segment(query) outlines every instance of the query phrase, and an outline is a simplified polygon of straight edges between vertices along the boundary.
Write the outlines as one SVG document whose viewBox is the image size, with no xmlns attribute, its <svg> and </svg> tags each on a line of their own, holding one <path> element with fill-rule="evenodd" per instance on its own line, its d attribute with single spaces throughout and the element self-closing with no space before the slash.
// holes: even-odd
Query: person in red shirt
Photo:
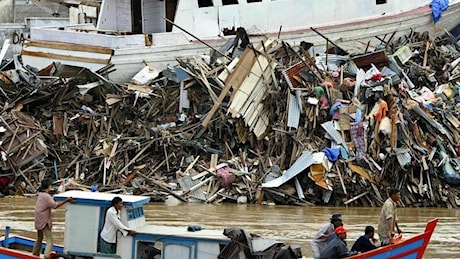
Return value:
<svg viewBox="0 0 460 260">
<path fill-rule="evenodd" d="M 51 190 L 52 181 L 48 179 L 44 179 L 41 184 L 35 207 L 35 228 L 37 231 L 37 238 L 34 245 L 33 250 L 33 255 L 39 256 L 42 248 L 42 243 L 44 236 L 46 241 L 46 247 L 44 253 L 44 258 L 49 258 L 51 250 L 53 245 L 52 228 L 52 222 L 51 209 L 55 209 L 61 207 L 66 203 L 75 201 L 70 197 L 65 200 L 58 203 L 53 198 L 49 193 Z"/>
</svg>

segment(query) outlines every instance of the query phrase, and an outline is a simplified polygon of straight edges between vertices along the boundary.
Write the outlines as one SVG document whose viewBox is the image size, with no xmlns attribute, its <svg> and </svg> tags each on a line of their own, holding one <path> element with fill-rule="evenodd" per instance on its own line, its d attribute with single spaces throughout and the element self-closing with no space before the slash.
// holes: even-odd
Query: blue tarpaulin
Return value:
<svg viewBox="0 0 460 260">
<path fill-rule="evenodd" d="M 324 152 L 329 161 L 334 162 L 338 160 L 339 158 L 340 152 L 340 148 L 325 148 L 321 151 Z"/>
<path fill-rule="evenodd" d="M 432 14 L 434 22 L 435 23 L 437 23 L 441 17 L 442 12 L 446 11 L 448 7 L 449 1 L 450 0 L 433 0 L 430 5 L 430 6 L 432 10 Z"/>
</svg>

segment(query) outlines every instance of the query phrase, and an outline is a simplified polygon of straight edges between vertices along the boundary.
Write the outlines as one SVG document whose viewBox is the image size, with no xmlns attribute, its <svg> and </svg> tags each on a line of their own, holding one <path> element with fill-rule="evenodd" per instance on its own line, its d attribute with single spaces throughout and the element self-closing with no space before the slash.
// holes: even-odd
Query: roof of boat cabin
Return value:
<svg viewBox="0 0 460 260">
<path fill-rule="evenodd" d="M 147 234 L 158 235 L 165 236 L 165 235 L 169 236 L 173 236 L 191 238 L 219 240 L 227 241 L 231 239 L 224 235 L 223 234 L 223 230 L 211 229 L 202 228 L 201 230 L 195 231 L 188 231 L 188 226 L 168 226 L 150 225 L 146 225 L 136 230 L 138 235 Z"/>
<path fill-rule="evenodd" d="M 117 196 L 121 198 L 125 206 L 138 207 L 150 202 L 150 197 L 133 195 L 116 194 L 99 192 L 91 192 L 72 190 L 73 191 L 68 191 L 54 195 L 54 199 L 57 201 L 62 201 L 69 197 L 71 197 L 75 200 L 74 204 L 86 205 L 99 206 L 110 206 L 113 198 Z"/>
</svg>

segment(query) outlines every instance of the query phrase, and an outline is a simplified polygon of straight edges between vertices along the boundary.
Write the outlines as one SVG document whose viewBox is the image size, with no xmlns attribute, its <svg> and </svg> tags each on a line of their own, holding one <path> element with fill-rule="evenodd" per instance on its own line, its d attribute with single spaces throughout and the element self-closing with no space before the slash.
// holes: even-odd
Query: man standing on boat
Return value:
<svg viewBox="0 0 460 260">
<path fill-rule="evenodd" d="M 312 247 L 313 257 L 316 258 L 320 258 L 320 255 L 323 250 L 328 242 L 330 236 L 334 235 L 334 230 L 338 227 L 343 225 L 342 220 L 342 215 L 337 213 L 332 215 L 330 219 L 330 223 L 323 225 L 319 230 L 317 234 L 311 243 Z"/>
<path fill-rule="evenodd" d="M 389 188 L 389 198 L 385 202 L 381 210 L 378 226 L 378 233 L 382 246 L 390 244 L 390 240 L 395 234 L 395 229 L 400 235 L 401 231 L 398 226 L 397 209 L 397 202 L 401 199 L 401 195 L 399 190 L 395 188 Z"/>
<path fill-rule="evenodd" d="M 44 258 L 49 258 L 51 250 L 53 245 L 52 228 L 52 220 L 51 209 L 55 209 L 60 207 L 68 202 L 73 202 L 73 198 L 70 197 L 65 200 L 58 203 L 53 198 L 49 193 L 51 190 L 52 181 L 48 179 L 44 179 L 41 184 L 35 207 L 35 228 L 37 231 L 37 238 L 34 245 L 33 250 L 33 255 L 39 256 L 41 251 L 43 238 L 45 237 L 46 243 L 46 247 L 44 253 Z"/>
<path fill-rule="evenodd" d="M 107 210 L 105 218 L 105 222 L 102 230 L 100 234 L 100 253 L 116 254 L 116 236 L 118 230 L 125 236 L 128 234 L 132 236 L 136 236 L 136 231 L 132 230 L 123 224 L 120 219 L 121 211 L 123 206 L 123 202 L 121 198 L 117 196 L 112 199 L 111 204 L 112 206 Z"/>
</svg>

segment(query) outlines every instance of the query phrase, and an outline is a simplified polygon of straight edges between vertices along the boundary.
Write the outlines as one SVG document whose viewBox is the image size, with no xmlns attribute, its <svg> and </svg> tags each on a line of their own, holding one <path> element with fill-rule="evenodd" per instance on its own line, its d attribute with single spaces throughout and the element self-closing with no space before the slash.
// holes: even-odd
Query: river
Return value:
<svg viewBox="0 0 460 260">
<path fill-rule="evenodd" d="M 363 233 L 366 225 L 377 227 L 377 224 L 380 208 L 313 207 L 287 206 L 275 206 L 244 204 L 191 204 L 183 203 L 172 206 L 164 203 L 151 203 L 145 206 L 146 221 L 151 224 L 176 225 L 184 226 L 191 225 L 199 225 L 205 228 L 212 228 L 221 229 L 231 226 L 239 226 L 254 234 L 274 238 L 287 244 L 300 246 L 305 257 L 312 257 L 310 242 L 321 225 L 327 223 L 332 213 L 341 213 L 345 227 L 349 229 L 347 241 L 349 246 Z M 441 208 L 398 208 L 400 227 L 403 232 L 403 239 L 423 231 L 427 221 L 433 218 L 440 218 L 425 255 L 425 258 L 457 258 L 460 254 L 460 210 Z M 35 198 L 17 197 L 5 197 L 0 199 L 0 234 L 4 233 L 5 226 L 9 225 L 14 233 L 30 237 L 35 237 L 34 224 L 34 209 Z M 65 209 L 61 208 L 53 211 L 53 224 L 54 238 L 56 243 L 63 244 L 64 218 Z"/>
</svg>

